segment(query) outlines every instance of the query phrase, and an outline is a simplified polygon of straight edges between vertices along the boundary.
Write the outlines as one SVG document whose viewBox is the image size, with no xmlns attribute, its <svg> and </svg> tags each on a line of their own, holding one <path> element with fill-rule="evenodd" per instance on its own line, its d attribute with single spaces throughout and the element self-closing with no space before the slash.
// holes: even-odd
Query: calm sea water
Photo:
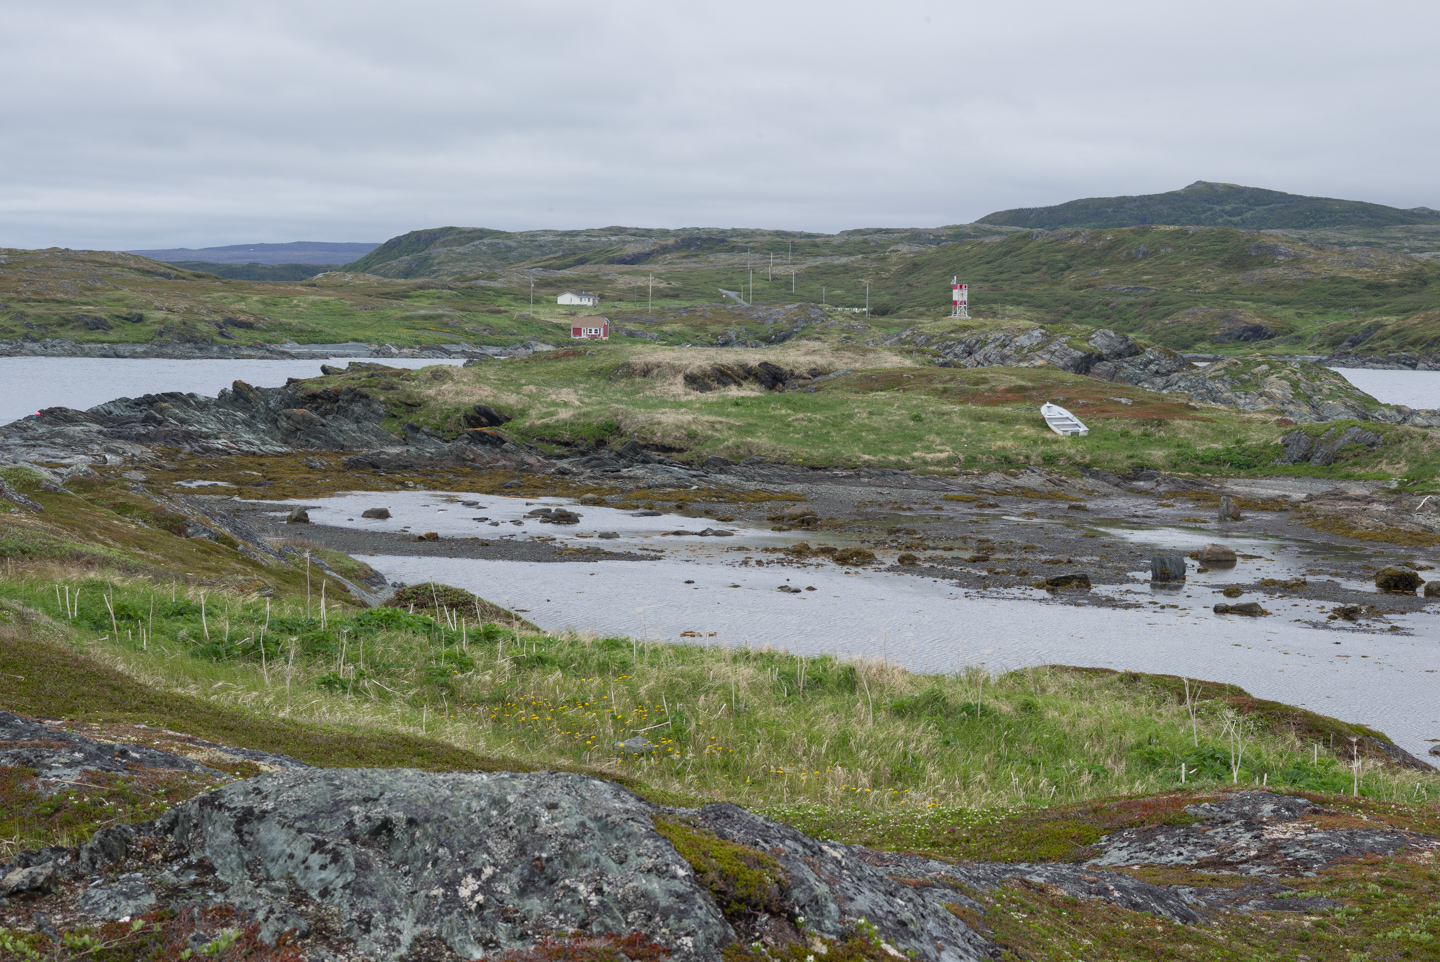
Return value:
<svg viewBox="0 0 1440 962">
<path fill-rule="evenodd" d="M 172 391 L 191 392 L 213 397 L 238 378 L 256 386 L 273 387 L 283 385 L 289 377 L 319 376 L 321 363 L 347 364 L 350 359 L 276 360 L 199 360 L 0 357 L 0 424 L 8 423 L 47 407 L 62 406 L 83 410 L 116 398 Z M 414 368 L 461 361 L 430 359 L 391 359 L 383 362 L 396 367 Z"/>
<path fill-rule="evenodd" d="M 1357 387 L 1384 403 L 1406 405 L 1413 408 L 1430 409 L 1440 408 L 1440 371 L 1426 371 L 1346 369 L 1335 369 Z"/>
</svg>

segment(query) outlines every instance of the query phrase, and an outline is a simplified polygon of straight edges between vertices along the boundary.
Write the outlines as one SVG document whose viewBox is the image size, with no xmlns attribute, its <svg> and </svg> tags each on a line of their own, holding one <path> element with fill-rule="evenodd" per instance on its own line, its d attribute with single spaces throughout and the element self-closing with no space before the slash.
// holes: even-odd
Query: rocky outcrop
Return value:
<svg viewBox="0 0 1440 962">
<path fill-rule="evenodd" d="M 0 709 L 0 766 L 19 766 L 29 769 L 41 780 L 68 783 L 87 771 L 126 775 L 138 768 L 197 773 L 220 779 L 231 778 L 226 772 L 183 755 L 137 743 L 111 743 Z M 188 737 L 186 743 L 213 756 L 210 761 L 227 756 L 255 762 L 271 768 L 305 769 L 309 767 L 294 758 L 253 750 L 226 747 Z"/>
<path fill-rule="evenodd" d="M 1380 404 L 1322 364 L 1269 358 L 1222 359 L 1201 369 L 1175 352 L 1158 347 L 1143 348 L 1130 337 L 1102 328 L 1083 339 L 1036 328 L 1027 331 L 979 333 L 955 340 L 936 339 L 909 331 L 887 340 L 887 344 L 907 343 L 928 348 L 938 356 L 936 364 L 968 368 L 992 366 L 1047 367 L 1163 393 L 1187 394 L 1193 401 L 1282 416 L 1296 422 L 1354 420 L 1425 427 L 1440 427 L 1440 412 Z"/>
<path fill-rule="evenodd" d="M 233 908 L 269 942 L 288 931 L 308 957 L 397 960 L 427 944 L 472 959 L 536 946 L 556 937 L 641 937 L 682 962 L 718 960 L 735 941 L 822 953 L 825 939 L 876 938 L 888 954 L 931 962 L 978 962 L 1001 957 L 1004 948 L 969 927 L 949 906 L 984 910 L 969 894 L 1019 883 L 1190 925 L 1223 911 L 1314 911 L 1331 905 L 1294 889 L 1286 880 L 1359 858 L 1436 851 L 1440 839 L 1383 825 L 1350 825 L 1316 802 L 1255 789 L 1203 798 L 1183 809 L 1191 822 L 1124 829 L 1099 838 L 1085 863 L 953 862 L 826 842 L 730 804 L 679 810 L 647 802 L 616 784 L 583 774 L 446 772 L 360 769 L 305 769 L 297 763 L 190 798 L 150 823 L 104 829 L 79 847 L 22 852 L 0 871 L 8 891 L 26 894 L 32 907 L 71 918 L 112 919 L 197 903 Z M 770 881 L 761 902 L 737 900 L 714 866 L 725 862 L 761 866 Z M 36 752 L 85 757 L 80 767 L 112 765 L 116 760 L 76 735 L 70 744 L 51 741 Z M 1112 867 L 1188 869 L 1184 884 L 1160 884 Z M 152 750 L 121 761 L 191 770 L 189 760 Z M 68 778 L 76 769 L 32 758 L 49 778 Z M 14 728 L 0 732 L 31 741 L 37 733 Z M 0 923 L 11 923 L 0 901 Z"/>
<path fill-rule="evenodd" d="M 652 805 L 613 783 L 583 775 L 340 769 L 274 772 L 230 784 L 177 805 L 154 823 L 104 830 L 79 850 L 22 854 L 4 873 L 43 865 L 73 888 L 76 909 L 100 918 L 114 918 L 126 906 L 183 906 L 207 889 L 213 902 L 240 908 L 271 942 L 284 930 L 303 936 L 320 929 L 347 946 L 345 957 L 399 960 L 422 938 L 438 940 L 462 958 L 475 958 L 573 933 L 585 936 L 641 934 L 679 960 L 716 960 L 738 937 L 772 942 L 848 938 L 863 918 L 895 953 L 932 962 L 978 962 L 1000 951 L 944 907 L 962 897 L 939 889 L 929 898 L 873 866 L 847 846 L 824 843 L 728 804 L 679 811 Z M 781 885 L 770 923 L 721 903 L 674 844 L 656 827 L 660 817 L 776 864 Z M 100 872 L 98 885 L 78 878 Z"/>
<path fill-rule="evenodd" d="M 350 469 L 444 463 L 477 466 L 547 470 L 554 465 L 534 451 L 488 429 L 470 429 L 453 440 L 413 423 L 403 424 L 399 436 L 381 426 L 387 413 L 383 403 L 354 387 L 335 388 L 292 379 L 284 388 L 256 388 L 240 380 L 214 398 L 176 392 L 117 399 L 84 411 L 54 407 L 0 428 L 0 446 L 8 460 L 20 462 L 88 460 L 96 462 L 146 458 L 150 449 L 157 446 L 209 454 L 279 454 L 319 450 L 364 452 L 346 463 Z"/>
<path fill-rule="evenodd" d="M 1334 463 L 1337 455 L 1342 449 L 1353 445 L 1373 450 L 1384 443 L 1384 438 L 1376 433 L 1353 426 L 1342 428 L 1332 428 L 1319 438 L 1313 438 L 1303 430 L 1292 431 L 1280 438 L 1284 450 L 1277 464 L 1295 464 L 1308 463 L 1319 466 L 1327 466 Z"/>
<path fill-rule="evenodd" d="M 767 361 L 762 361 L 757 364 L 733 363 L 723 363 L 693 368 L 683 374 L 682 381 L 687 389 L 702 393 L 710 392 L 719 388 L 755 385 L 769 391 L 783 391 L 793 381 L 818 377 L 822 372 L 815 368 L 804 374 L 786 369 Z"/>
</svg>

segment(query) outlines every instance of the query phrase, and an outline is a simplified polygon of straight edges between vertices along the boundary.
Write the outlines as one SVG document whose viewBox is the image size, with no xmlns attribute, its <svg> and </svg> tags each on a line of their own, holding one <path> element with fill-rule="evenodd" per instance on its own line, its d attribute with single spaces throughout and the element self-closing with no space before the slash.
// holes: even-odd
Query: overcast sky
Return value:
<svg viewBox="0 0 1440 962">
<path fill-rule="evenodd" d="M 1440 208 L 1440 109 L 1439 2 L 1306 0 L 911 2 L 422 2 L 9 2 L 1 3 L 0 246 L 127 249 L 303 240 L 376 241 L 422 227 L 748 226 L 830 231 L 863 226 L 929 226 L 967 222 L 996 209 L 1057 203 L 1076 197 L 1166 191 L 1203 179 L 1392 204 Z"/>
</svg>

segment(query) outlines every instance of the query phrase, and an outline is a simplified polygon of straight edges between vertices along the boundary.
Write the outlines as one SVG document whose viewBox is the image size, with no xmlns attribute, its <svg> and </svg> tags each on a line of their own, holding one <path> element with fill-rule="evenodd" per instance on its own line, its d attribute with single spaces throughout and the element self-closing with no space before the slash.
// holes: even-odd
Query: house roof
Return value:
<svg viewBox="0 0 1440 962">
<path fill-rule="evenodd" d="M 564 291 L 561 296 L 568 295 L 582 297 L 599 297 L 597 295 L 585 292 Z"/>
</svg>

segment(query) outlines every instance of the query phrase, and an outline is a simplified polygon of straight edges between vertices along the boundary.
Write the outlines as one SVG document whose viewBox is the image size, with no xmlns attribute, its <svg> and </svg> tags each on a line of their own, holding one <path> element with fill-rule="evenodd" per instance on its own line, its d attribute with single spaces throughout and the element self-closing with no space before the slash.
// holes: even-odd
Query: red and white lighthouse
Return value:
<svg viewBox="0 0 1440 962">
<path fill-rule="evenodd" d="M 959 284 L 957 275 L 952 281 L 952 316 L 959 318 L 968 318 L 968 284 Z"/>
</svg>

